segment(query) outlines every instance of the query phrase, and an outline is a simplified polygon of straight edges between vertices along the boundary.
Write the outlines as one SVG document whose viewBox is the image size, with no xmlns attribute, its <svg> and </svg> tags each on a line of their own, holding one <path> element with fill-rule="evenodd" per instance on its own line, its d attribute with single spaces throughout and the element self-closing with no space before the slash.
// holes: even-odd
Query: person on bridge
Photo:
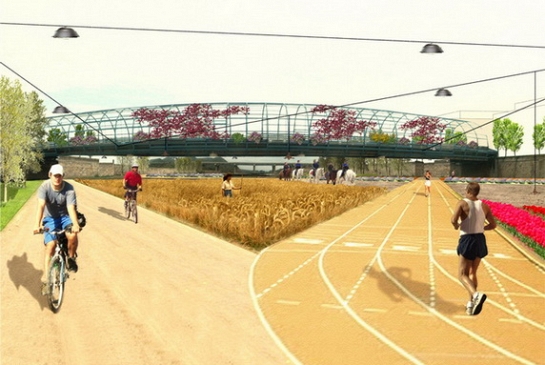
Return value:
<svg viewBox="0 0 545 365">
<path fill-rule="evenodd" d="M 136 164 L 133 164 L 130 171 L 127 172 L 124 176 L 123 183 L 123 187 L 125 190 L 142 190 L 142 178 L 138 171 L 140 167 Z M 130 198 L 130 193 L 127 191 L 125 193 L 125 205 L 127 205 Z M 134 194 L 135 201 L 136 199 L 136 191 Z"/>
<path fill-rule="evenodd" d="M 223 177 L 223 181 L 221 189 L 222 189 L 222 196 L 225 197 L 232 197 L 232 190 L 241 190 L 241 187 L 235 187 L 231 180 L 233 176 L 229 173 Z"/>
<path fill-rule="evenodd" d="M 432 176 L 429 170 L 426 170 L 425 175 L 424 173 L 425 183 L 425 196 L 428 197 L 431 193 L 431 178 Z"/>
<path fill-rule="evenodd" d="M 465 198 L 459 201 L 451 218 L 451 222 L 455 230 L 460 229 L 460 235 L 457 250 L 459 257 L 459 279 L 469 294 L 469 300 L 466 306 L 466 313 L 470 315 L 476 315 L 481 312 L 483 304 L 486 299 L 486 294 L 477 291 L 478 281 L 477 276 L 477 272 L 481 259 L 485 257 L 488 253 L 484 231 L 487 230 L 492 230 L 496 228 L 496 222 L 489 206 L 477 198 L 480 191 L 480 184 L 473 182 L 467 184 Z"/>
<path fill-rule="evenodd" d="M 63 166 L 58 163 L 50 167 L 49 175 L 49 179 L 43 182 L 38 189 L 37 195 L 38 199 L 38 203 L 36 217 L 36 228 L 33 233 L 44 232 L 45 253 L 44 260 L 44 269 L 41 280 L 42 284 L 42 295 L 47 288 L 47 274 L 51 257 L 54 255 L 56 243 L 53 235 L 48 232 L 62 230 L 72 224 L 72 228 L 65 233 L 68 240 L 68 258 L 67 267 L 69 271 L 78 272 L 78 266 L 76 261 L 78 244 L 78 233 L 81 229 L 78 221 L 76 208 L 77 204 L 76 193 L 73 186 L 69 183 L 64 181 L 64 171 Z"/>
</svg>

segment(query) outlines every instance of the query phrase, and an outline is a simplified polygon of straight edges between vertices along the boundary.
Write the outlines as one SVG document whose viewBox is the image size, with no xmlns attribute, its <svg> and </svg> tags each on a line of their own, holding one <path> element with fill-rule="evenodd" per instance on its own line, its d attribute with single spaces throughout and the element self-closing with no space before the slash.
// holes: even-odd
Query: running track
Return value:
<svg viewBox="0 0 545 365">
<path fill-rule="evenodd" d="M 466 292 L 457 279 L 458 260 L 455 250 L 459 233 L 450 225 L 450 217 L 459 197 L 443 182 L 434 179 L 431 197 L 425 198 L 422 181 L 414 181 L 347 213 L 295 235 L 263 251 L 255 260 L 250 275 L 250 288 L 256 309 L 264 326 L 294 364 L 442 364 L 545 364 L 545 273 L 543 261 L 533 259 L 498 230 L 487 232 L 489 256 L 483 260 L 479 272 L 479 289 L 489 296 L 479 316 L 465 315 Z"/>
</svg>

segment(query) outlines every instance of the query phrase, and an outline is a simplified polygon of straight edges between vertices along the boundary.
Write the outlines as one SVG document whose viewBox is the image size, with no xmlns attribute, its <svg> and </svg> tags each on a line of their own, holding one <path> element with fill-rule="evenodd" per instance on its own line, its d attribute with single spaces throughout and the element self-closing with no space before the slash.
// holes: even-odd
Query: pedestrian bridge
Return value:
<svg viewBox="0 0 545 365">
<path fill-rule="evenodd" d="M 490 148 L 487 136 L 476 133 L 474 125 L 467 121 L 384 110 L 349 107 L 339 107 L 334 109 L 349 112 L 353 122 L 364 121 L 372 123 L 373 128 L 368 128 L 361 133 L 353 133 L 340 139 L 317 137 L 316 123 L 328 117 L 328 112 L 315 112 L 316 105 L 299 104 L 251 103 L 212 103 L 208 104 L 184 104 L 123 108 L 58 115 L 48 118 L 48 142 L 44 152 L 46 157 L 54 157 L 62 155 L 86 155 L 91 156 L 114 155 L 155 156 L 274 156 L 299 155 L 331 157 L 373 157 L 486 161 L 497 157 L 497 151 Z M 433 118 L 445 129 L 435 136 L 447 141 L 442 143 L 422 144 L 417 142 L 413 130 L 402 128 L 403 124 L 424 117 Z M 196 105 L 206 105 L 212 113 L 202 114 L 192 114 L 187 110 Z M 157 116 L 153 121 L 138 119 L 138 111 L 146 110 Z M 197 131 L 195 125 L 202 126 L 203 121 L 207 127 Z M 226 110 L 243 110 L 246 112 L 230 113 Z M 175 125 L 182 120 L 185 126 Z M 332 129 L 345 127 L 332 125 Z M 183 130 L 184 135 L 173 132 Z"/>
</svg>

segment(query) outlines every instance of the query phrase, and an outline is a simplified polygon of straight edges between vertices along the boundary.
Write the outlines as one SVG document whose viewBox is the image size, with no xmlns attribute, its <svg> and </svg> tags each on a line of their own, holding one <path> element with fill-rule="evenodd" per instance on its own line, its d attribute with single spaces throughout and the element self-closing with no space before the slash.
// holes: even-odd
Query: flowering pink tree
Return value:
<svg viewBox="0 0 545 365">
<path fill-rule="evenodd" d="M 416 119 L 403 123 L 400 127 L 400 129 L 405 130 L 412 130 L 411 137 L 419 144 L 429 144 L 440 143 L 444 141 L 444 137 L 440 137 L 441 133 L 446 129 L 447 125 L 443 123 L 441 123 L 439 118 L 423 116 Z"/>
<path fill-rule="evenodd" d="M 223 118 L 227 119 L 230 115 L 237 114 L 249 114 L 249 108 L 241 106 L 231 106 L 223 110 L 213 109 L 210 104 L 191 104 L 185 108 L 182 112 L 166 110 L 154 110 L 142 108 L 134 112 L 133 115 L 139 123 L 147 123 L 151 128 L 149 136 L 151 138 L 177 137 L 182 138 L 210 138 L 215 139 L 230 138 L 226 131 L 220 133 L 216 128 L 214 121 L 219 118 Z"/>
<path fill-rule="evenodd" d="M 313 114 L 320 113 L 328 113 L 325 118 L 315 121 L 312 126 L 316 131 L 311 137 L 311 141 L 319 143 L 331 140 L 331 139 L 340 140 L 344 139 L 349 140 L 355 132 L 361 134 L 362 136 L 367 128 L 374 128 L 377 124 L 373 122 L 361 120 L 357 120 L 355 110 L 339 109 L 333 106 L 319 105 L 310 110 Z"/>
</svg>

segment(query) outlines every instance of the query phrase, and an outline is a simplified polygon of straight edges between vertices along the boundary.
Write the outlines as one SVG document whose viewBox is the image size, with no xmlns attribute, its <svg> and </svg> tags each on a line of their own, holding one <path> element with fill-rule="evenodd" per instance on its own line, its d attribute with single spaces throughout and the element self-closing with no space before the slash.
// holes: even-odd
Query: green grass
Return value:
<svg viewBox="0 0 545 365">
<path fill-rule="evenodd" d="M 8 201 L 4 204 L 4 184 L 0 184 L 0 231 L 2 231 L 15 215 L 28 200 L 37 189 L 43 181 L 38 180 L 36 181 L 27 181 L 25 188 L 20 188 L 20 189 L 8 185 L 7 193 L 8 197 Z M 33 219 L 34 217 L 29 218 Z"/>
</svg>

